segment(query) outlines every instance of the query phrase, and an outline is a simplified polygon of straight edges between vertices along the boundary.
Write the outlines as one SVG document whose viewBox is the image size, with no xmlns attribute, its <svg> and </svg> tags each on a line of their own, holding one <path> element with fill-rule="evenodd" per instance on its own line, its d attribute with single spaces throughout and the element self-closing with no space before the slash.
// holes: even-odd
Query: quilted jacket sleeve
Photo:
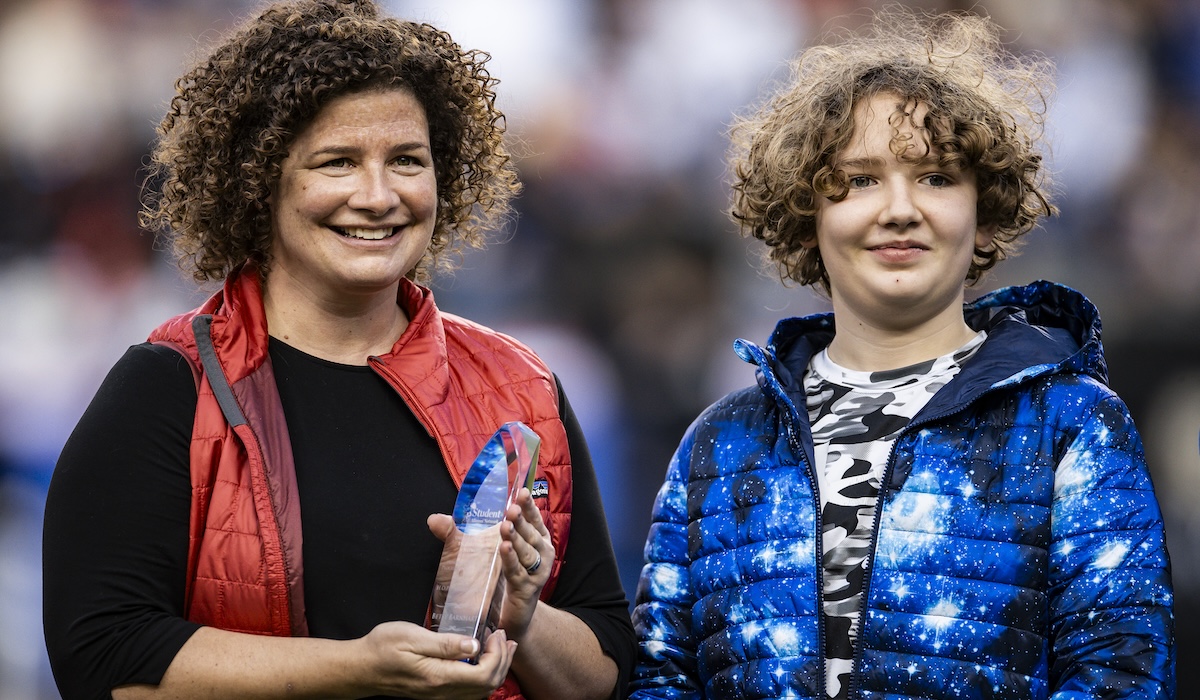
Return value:
<svg viewBox="0 0 1200 700">
<path fill-rule="evenodd" d="M 630 689 L 630 698 L 669 698 L 673 700 L 702 697 L 696 658 L 697 639 L 693 637 L 692 610 L 695 599 L 689 579 L 687 492 L 687 476 L 694 433 L 689 431 L 671 461 L 666 478 L 655 500 L 651 525 L 644 551 L 645 562 L 638 585 L 633 620 L 638 642 L 638 663 Z"/>
<path fill-rule="evenodd" d="M 1056 466 L 1053 501 L 1049 579 L 1049 614 L 1052 639 L 1050 667 L 1053 700 L 1080 700 L 1093 698 L 1167 700 L 1174 698 L 1174 671 L 1172 593 L 1163 524 L 1144 459 L 1141 441 L 1123 402 L 1103 388 L 1093 384 L 1099 399 L 1090 403 Z"/>
</svg>

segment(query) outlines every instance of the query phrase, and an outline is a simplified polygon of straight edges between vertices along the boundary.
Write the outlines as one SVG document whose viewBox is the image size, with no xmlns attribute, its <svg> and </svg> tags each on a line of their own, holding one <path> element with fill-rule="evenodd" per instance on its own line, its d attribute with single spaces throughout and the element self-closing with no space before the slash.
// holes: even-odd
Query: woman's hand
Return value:
<svg viewBox="0 0 1200 700">
<path fill-rule="evenodd" d="M 435 700 L 480 700 L 486 697 L 503 682 L 509 670 L 517 645 L 501 628 L 488 637 L 475 665 L 464 661 L 475 655 L 477 642 L 473 638 L 455 634 L 439 634 L 408 622 L 387 622 L 377 626 L 361 640 L 368 650 L 369 665 L 377 679 L 377 686 L 388 693 L 408 697 Z"/>
<path fill-rule="evenodd" d="M 571 614 L 539 601 L 539 597 L 555 564 L 555 551 L 548 531 L 528 489 L 521 489 L 500 526 L 501 538 L 500 551 L 506 594 L 500 614 L 499 625 L 509 639 L 520 642 L 519 653 L 513 653 L 511 672 L 519 684 L 523 695 L 529 699 L 604 698 L 611 695 L 619 675 L 616 663 L 603 652 L 595 635 L 583 621 Z M 455 526 L 451 515 L 435 514 L 428 518 L 430 530 L 444 542 L 453 535 Z"/>
<path fill-rule="evenodd" d="M 527 630 L 538 606 L 538 598 L 549 577 L 555 558 L 555 551 L 548 531 L 528 489 L 522 488 L 505 513 L 505 521 L 501 523 L 500 555 L 506 584 L 506 592 L 497 627 L 505 630 L 510 640 L 520 641 Z M 455 526 L 451 516 L 444 514 L 431 514 L 427 521 L 430 531 L 445 543 L 453 534 Z"/>
<path fill-rule="evenodd" d="M 519 640 L 523 638 L 537 609 L 539 596 L 549 577 L 555 558 L 555 550 L 548 531 L 528 489 L 522 488 L 506 513 L 506 520 L 501 526 L 502 538 L 500 548 L 507 590 L 498 625 L 507 632 L 510 639 Z"/>
<path fill-rule="evenodd" d="M 364 637 L 348 641 L 302 637 L 271 637 L 200 627 L 183 646 L 158 684 L 133 684 L 112 689 L 112 697 L 121 700 L 230 697 L 247 698 L 355 698 L 385 694 L 427 700 L 481 700 L 502 684 L 510 669 L 517 647 L 501 629 L 489 636 L 475 665 L 464 661 L 475 654 L 477 643 L 473 638 L 455 634 L 439 634 L 409 622 L 386 622 L 378 625 Z"/>
</svg>

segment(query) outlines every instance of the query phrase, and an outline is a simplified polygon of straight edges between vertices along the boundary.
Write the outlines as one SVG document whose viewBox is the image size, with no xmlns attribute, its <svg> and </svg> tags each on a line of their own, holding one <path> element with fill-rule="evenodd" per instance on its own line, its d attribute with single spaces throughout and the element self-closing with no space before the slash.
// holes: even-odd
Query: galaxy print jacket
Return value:
<svg viewBox="0 0 1200 700">
<path fill-rule="evenodd" d="M 1059 285 L 1043 282 L 991 293 L 966 307 L 967 324 L 990 335 L 957 377 L 938 392 L 898 438 L 882 479 L 850 698 L 867 700 L 1057 700 L 1168 699 L 1174 697 L 1172 594 L 1163 526 L 1137 433 L 1123 403 L 1107 386 L 1097 309 L 1081 295 Z M 782 320 L 765 349 L 740 340 L 734 346 L 742 358 L 757 365 L 758 385 L 730 394 L 705 411 L 686 432 L 656 499 L 634 614 L 640 650 L 631 698 L 824 698 L 819 505 L 802 380 L 809 358 L 832 340 L 833 317 L 823 315 Z"/>
</svg>

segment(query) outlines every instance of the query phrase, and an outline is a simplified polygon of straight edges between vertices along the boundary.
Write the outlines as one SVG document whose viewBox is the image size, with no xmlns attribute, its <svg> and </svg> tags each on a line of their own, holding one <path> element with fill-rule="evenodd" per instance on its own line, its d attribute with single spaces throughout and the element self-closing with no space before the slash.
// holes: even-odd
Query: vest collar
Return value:
<svg viewBox="0 0 1200 700">
<path fill-rule="evenodd" d="M 445 401 L 449 394 L 450 376 L 451 369 L 443 317 L 436 304 L 431 290 L 405 278 L 400 281 L 398 293 L 398 303 L 409 318 L 409 324 L 389 353 L 380 358 L 404 385 L 411 387 L 421 394 L 423 403 L 436 404 Z"/>
<path fill-rule="evenodd" d="M 380 358 L 408 387 L 420 387 L 425 400 L 437 403 L 445 400 L 449 390 L 449 369 L 445 329 L 431 290 L 404 278 L 399 285 L 397 301 L 409 319 L 409 325 L 388 354 Z M 243 374 L 228 377 L 230 384 L 234 383 L 267 361 L 269 337 L 258 268 L 250 262 L 227 278 L 221 290 L 205 303 L 200 312 L 213 314 L 211 334 L 218 356 L 237 359 L 224 365 L 242 368 Z"/>
</svg>

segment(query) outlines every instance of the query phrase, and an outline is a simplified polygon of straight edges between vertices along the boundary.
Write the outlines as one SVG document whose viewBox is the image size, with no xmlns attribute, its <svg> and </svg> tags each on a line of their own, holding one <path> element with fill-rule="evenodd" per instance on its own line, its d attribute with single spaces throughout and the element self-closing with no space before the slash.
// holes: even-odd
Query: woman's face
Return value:
<svg viewBox="0 0 1200 700">
<path fill-rule="evenodd" d="M 408 89 L 401 88 L 345 94 L 330 101 L 292 142 L 272 199 L 272 261 L 268 282 L 273 289 L 283 285 L 293 286 L 320 300 L 337 303 L 382 292 L 393 293 L 400 280 L 418 263 L 430 243 L 437 214 L 437 186 L 425 110 Z"/>
</svg>

